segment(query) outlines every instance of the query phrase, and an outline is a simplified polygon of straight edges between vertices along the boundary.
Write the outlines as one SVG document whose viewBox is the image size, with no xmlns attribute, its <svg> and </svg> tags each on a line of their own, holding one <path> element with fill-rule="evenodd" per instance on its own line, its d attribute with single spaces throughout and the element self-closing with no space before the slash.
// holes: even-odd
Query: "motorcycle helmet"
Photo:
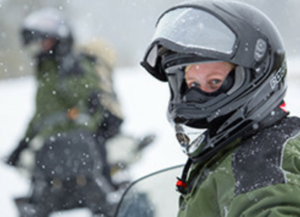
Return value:
<svg viewBox="0 0 300 217">
<path fill-rule="evenodd" d="M 56 43 L 53 49 L 53 53 L 60 55 L 63 55 L 71 50 L 73 43 L 73 37 L 71 28 L 66 19 L 63 15 L 58 9 L 54 8 L 43 8 L 28 15 L 24 20 L 21 29 L 21 35 L 23 44 L 26 46 L 30 44 L 39 42 L 46 39 L 54 39 Z"/>
<path fill-rule="evenodd" d="M 175 125 L 177 137 L 185 152 L 195 161 L 205 160 L 235 139 L 251 129 L 258 128 L 261 121 L 269 115 L 282 101 L 286 91 L 286 72 L 285 49 L 280 35 L 276 27 L 268 17 L 256 8 L 242 2 L 227 0 L 214 0 L 210 1 L 200 0 L 175 6 L 165 11 L 158 19 L 153 39 L 141 64 L 148 72 L 160 81 L 168 82 L 170 89 L 170 98 L 167 112 L 169 121 Z M 221 88 L 213 94 L 205 93 L 194 87 L 188 88 L 185 79 L 185 69 L 189 65 L 220 61 L 234 64 L 235 68 L 230 72 Z M 193 141 L 183 132 L 186 126 L 195 129 L 202 129 L 207 130 Z"/>
</svg>

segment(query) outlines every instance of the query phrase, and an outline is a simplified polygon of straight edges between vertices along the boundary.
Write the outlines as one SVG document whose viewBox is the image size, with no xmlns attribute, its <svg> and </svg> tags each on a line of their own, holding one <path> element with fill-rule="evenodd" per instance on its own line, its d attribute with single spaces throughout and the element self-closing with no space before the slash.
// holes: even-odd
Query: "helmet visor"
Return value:
<svg viewBox="0 0 300 217">
<path fill-rule="evenodd" d="M 184 47 L 191 48 L 202 49 L 210 51 L 216 51 L 220 53 L 227 54 L 232 54 L 233 52 L 236 37 L 232 30 L 226 25 L 216 17 L 209 13 L 200 9 L 192 8 L 184 7 L 186 8 L 178 8 L 170 11 L 163 15 L 158 22 L 154 36 L 154 40 L 159 38 L 163 38 L 168 40 L 176 44 Z"/>
</svg>

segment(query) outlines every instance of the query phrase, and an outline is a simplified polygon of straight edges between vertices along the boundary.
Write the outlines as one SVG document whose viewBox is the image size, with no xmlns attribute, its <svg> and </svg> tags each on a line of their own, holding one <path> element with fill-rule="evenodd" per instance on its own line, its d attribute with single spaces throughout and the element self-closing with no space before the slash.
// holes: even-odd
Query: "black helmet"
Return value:
<svg viewBox="0 0 300 217">
<path fill-rule="evenodd" d="M 48 38 L 54 38 L 57 42 L 55 49 L 55 52 L 62 54 L 68 52 L 71 48 L 73 44 L 73 37 L 72 33 L 71 28 L 67 22 L 65 17 L 63 15 L 58 9 L 54 8 L 43 8 L 28 15 L 23 22 L 22 26 L 21 31 L 22 40 L 24 45 L 27 45 L 34 42 Z"/>
<path fill-rule="evenodd" d="M 213 1 L 196 1 L 175 6 L 164 12 L 158 20 L 153 40 L 141 64 L 145 67 L 148 72 L 161 81 L 168 81 L 171 93 L 168 109 L 168 119 L 176 125 L 177 133 L 181 130 L 182 124 L 193 128 L 208 129 L 206 133 L 197 138 L 197 143 L 187 145 L 181 136 L 181 142 L 189 155 L 198 159 L 213 150 L 217 150 L 239 135 L 251 127 L 257 127 L 261 121 L 269 115 L 282 101 L 286 91 L 286 72 L 285 51 L 280 34 L 269 18 L 254 7 L 241 2 L 227 0 Z M 188 65 L 211 61 L 220 61 L 232 63 L 236 66 L 229 76 L 231 80 L 230 87 L 211 96 L 207 96 L 194 88 L 188 89 L 185 82 L 184 68 Z M 204 147 L 198 140 L 205 141 Z"/>
</svg>

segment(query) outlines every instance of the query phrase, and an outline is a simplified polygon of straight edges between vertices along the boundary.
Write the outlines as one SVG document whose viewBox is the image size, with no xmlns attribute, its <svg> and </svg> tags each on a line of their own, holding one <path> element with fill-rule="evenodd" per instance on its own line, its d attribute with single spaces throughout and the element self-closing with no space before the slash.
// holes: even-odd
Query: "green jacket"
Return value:
<svg viewBox="0 0 300 217">
<path fill-rule="evenodd" d="M 51 56 L 41 56 L 38 58 L 37 71 L 36 75 L 37 79 L 36 108 L 35 113 L 30 123 L 24 138 L 32 139 L 35 135 L 45 138 L 55 134 L 81 128 L 92 132 L 96 131 L 103 118 L 102 111 L 99 101 L 99 79 L 93 62 L 89 57 L 82 55 L 75 56 L 71 55 L 66 57 L 62 60 L 58 60 Z"/>
<path fill-rule="evenodd" d="M 300 216 L 300 119 L 295 117 L 290 118 L 285 118 L 278 124 L 263 130 L 239 144 L 232 150 L 218 154 L 209 161 L 204 164 L 194 164 L 189 174 L 188 181 L 187 194 L 180 197 L 179 210 L 178 217 L 283 217 Z"/>
</svg>

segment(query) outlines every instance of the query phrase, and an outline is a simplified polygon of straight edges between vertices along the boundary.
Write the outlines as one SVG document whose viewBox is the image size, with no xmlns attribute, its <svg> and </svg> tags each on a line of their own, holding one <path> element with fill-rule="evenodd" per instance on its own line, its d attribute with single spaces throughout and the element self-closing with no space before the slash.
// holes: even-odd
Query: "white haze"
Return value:
<svg viewBox="0 0 300 217">
<path fill-rule="evenodd" d="M 139 178 L 147 174 L 163 168 L 184 163 L 186 159 L 175 139 L 173 130 L 166 119 L 166 111 L 169 94 L 168 86 L 165 83 L 159 82 L 149 75 L 140 67 L 137 66 L 135 67 L 117 69 L 115 75 L 115 86 L 122 104 L 125 117 L 125 121 L 123 127 L 123 132 L 139 137 L 149 133 L 154 133 L 157 137 L 154 143 L 144 151 L 142 159 L 135 165 L 130 170 L 133 179 Z M 1 128 L 0 133 L 1 142 L 0 149 L 0 159 L 5 158 L 15 147 L 23 135 L 34 109 L 35 82 L 33 77 L 20 77 L 22 78 L 0 81 L 0 98 L 1 102 L 0 111 Z M 11 217 L 17 217 L 17 211 L 13 201 L 14 197 L 24 196 L 28 193 L 29 187 L 29 181 L 15 169 L 1 162 L 0 165 L 0 172 L 1 176 L 0 183 L 0 201 L 1 207 L 0 212 L 0 216 Z M 299 66 L 299 58 L 293 58 L 288 61 L 289 70 L 288 77 L 289 86 L 286 98 L 287 106 L 292 115 L 296 115 L 300 116 L 300 111 L 299 90 L 300 78 L 298 70 Z M 65 217 L 69 216 L 76 217 L 84 217 L 89 216 L 89 212 L 83 209 L 50 215 L 53 217 Z"/>
</svg>

